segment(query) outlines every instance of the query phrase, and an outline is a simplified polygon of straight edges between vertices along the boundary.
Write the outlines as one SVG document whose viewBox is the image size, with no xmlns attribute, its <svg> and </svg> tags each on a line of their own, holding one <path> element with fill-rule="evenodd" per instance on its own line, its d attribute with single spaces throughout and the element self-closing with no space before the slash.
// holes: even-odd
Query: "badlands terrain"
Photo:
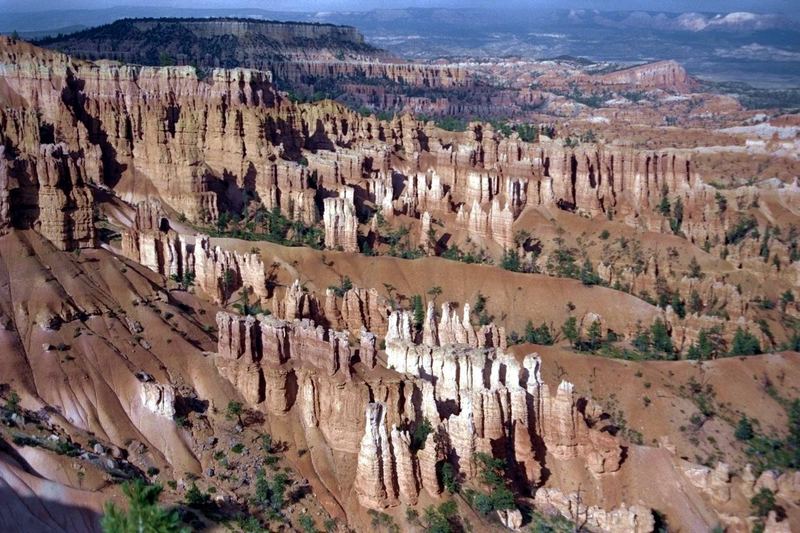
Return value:
<svg viewBox="0 0 800 533">
<path fill-rule="evenodd" d="M 800 529 L 800 170 L 799 117 L 778 108 L 750 109 L 733 97 L 707 91 L 674 60 L 606 69 L 574 59 L 411 64 L 369 44 L 351 27 L 232 20 L 133 19 L 35 44 L 0 36 L 0 527 L 3 531 L 111 531 L 108 517 L 134 503 L 125 495 L 137 480 L 162 487 L 158 505 L 173 510 L 185 528 L 214 531 L 790 531 Z M 335 91 L 339 102 L 315 93 L 319 85 Z"/>
</svg>

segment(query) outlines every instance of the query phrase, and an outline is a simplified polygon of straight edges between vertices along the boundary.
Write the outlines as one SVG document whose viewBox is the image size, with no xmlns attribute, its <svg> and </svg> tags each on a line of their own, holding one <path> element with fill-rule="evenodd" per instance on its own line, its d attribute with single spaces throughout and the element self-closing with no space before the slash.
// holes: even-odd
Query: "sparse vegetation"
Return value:
<svg viewBox="0 0 800 533">
<path fill-rule="evenodd" d="M 749 460 L 756 468 L 757 473 L 768 470 L 784 471 L 788 469 L 800 469 L 800 398 L 784 404 L 788 419 L 788 425 L 786 437 L 770 436 L 762 434 L 758 429 L 757 421 L 746 419 L 746 423 L 740 419 L 734 435 L 745 445 L 745 452 Z"/>
<path fill-rule="evenodd" d="M 757 223 L 754 217 L 748 215 L 744 215 L 739 217 L 735 224 L 726 234 L 726 243 L 730 245 L 735 245 L 745 238 L 749 233 L 757 227 Z"/>
<path fill-rule="evenodd" d="M 241 416 L 243 413 L 243 404 L 240 402 L 231 400 L 227 405 L 226 410 L 226 418 L 230 420 L 236 419 L 239 425 L 244 426 Z"/>
<path fill-rule="evenodd" d="M 320 226 L 309 226 L 297 220 L 289 220 L 283 215 L 278 207 L 268 210 L 261 205 L 251 211 L 243 209 L 244 216 L 238 214 L 232 217 L 227 211 L 220 214 L 214 227 L 210 228 L 201 228 L 212 237 L 223 237 L 240 239 L 250 241 L 266 241 L 288 246 L 306 246 L 316 249 L 322 249 L 323 231 Z"/>
<path fill-rule="evenodd" d="M 211 498 L 209 494 L 200 490 L 194 481 L 191 486 L 187 491 L 185 497 L 185 501 L 188 506 L 198 509 L 203 509 L 208 507 L 211 503 Z"/>
<path fill-rule="evenodd" d="M 759 341 L 755 336 L 748 331 L 739 327 L 737 329 L 732 342 L 729 355 L 733 356 L 740 355 L 753 355 L 762 353 Z"/>
<path fill-rule="evenodd" d="M 478 292 L 471 310 L 472 314 L 476 317 L 478 324 L 482 326 L 490 324 L 494 318 L 494 316 L 489 314 L 487 308 L 487 304 L 488 298 L 480 292 Z"/>
<path fill-rule="evenodd" d="M 454 494 L 460 491 L 460 485 L 453 466 L 448 462 L 444 461 L 437 464 L 437 472 L 438 476 L 441 481 L 444 488 L 449 494 Z"/>
<path fill-rule="evenodd" d="M 107 533 L 135 533 L 148 532 L 171 533 L 188 533 L 189 529 L 182 526 L 177 511 L 169 511 L 161 507 L 157 503 L 162 490 L 161 485 L 148 485 L 140 480 L 124 483 L 122 489 L 128 501 L 128 508 L 127 512 L 120 509 L 112 502 L 105 503 L 102 521 L 103 530 Z"/>
<path fill-rule="evenodd" d="M 271 479 L 267 477 L 263 469 L 259 469 L 256 476 L 255 491 L 253 499 L 254 503 L 270 516 L 274 516 L 283 510 L 285 503 L 286 491 L 289 484 L 289 478 L 285 473 L 281 472 L 276 473 Z"/>
<path fill-rule="evenodd" d="M 416 425 L 412 434 L 411 443 L 411 449 L 413 453 L 424 448 L 428 435 L 434 430 L 428 418 L 424 418 L 421 422 Z"/>
<path fill-rule="evenodd" d="M 329 287 L 334 293 L 338 297 L 343 297 L 345 293 L 353 288 L 353 284 L 349 276 L 344 276 L 340 278 L 340 282 L 338 286 L 334 285 Z"/>
<path fill-rule="evenodd" d="M 448 500 L 436 506 L 431 505 L 425 508 L 423 513 L 422 520 L 425 526 L 425 530 L 430 533 L 452 533 L 463 530 L 459 516 L 456 502 L 452 500 Z"/>
<path fill-rule="evenodd" d="M 478 479 L 487 490 L 486 492 L 471 490 L 464 494 L 472 507 L 479 513 L 485 516 L 494 511 L 515 508 L 515 502 L 514 495 L 508 487 L 504 473 L 505 467 L 503 460 L 495 458 L 488 454 L 480 452 L 475 455 L 479 470 Z"/>
</svg>

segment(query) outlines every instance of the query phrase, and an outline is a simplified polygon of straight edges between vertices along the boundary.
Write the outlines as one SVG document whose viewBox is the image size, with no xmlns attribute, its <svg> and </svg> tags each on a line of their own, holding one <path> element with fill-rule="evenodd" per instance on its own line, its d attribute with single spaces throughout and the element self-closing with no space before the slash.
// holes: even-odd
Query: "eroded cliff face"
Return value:
<svg viewBox="0 0 800 533">
<path fill-rule="evenodd" d="M 165 55 L 179 64 L 192 64 L 204 69 L 244 67 L 270 71 L 282 82 L 296 88 L 314 85 L 309 80 L 323 79 L 333 82 L 357 83 L 365 79 L 433 89 L 469 86 L 472 81 L 466 70 L 458 65 L 431 65 L 408 63 L 366 43 L 363 36 L 354 27 L 325 24 L 279 22 L 250 19 L 173 19 L 127 19 L 76 34 L 41 40 L 40 45 L 89 59 L 110 59 L 145 65 L 159 65 Z"/>
<path fill-rule="evenodd" d="M 658 61 L 596 76 L 598 83 L 609 85 L 618 85 L 633 84 L 645 88 L 657 88 L 681 91 L 686 91 L 696 86 L 696 81 L 691 79 L 681 65 L 674 61 Z"/>
<path fill-rule="evenodd" d="M 67 146 L 63 144 L 44 144 L 32 157 L 22 160 L 18 158 L 8 161 L 0 151 L 0 222 L 0 228 L 16 227 L 21 228 L 34 228 L 61 250 L 95 247 L 94 204 L 93 193 L 89 187 L 89 178 L 86 164 L 81 152 L 70 152 Z"/>
<path fill-rule="evenodd" d="M 331 249 L 337 249 L 347 252 L 358 252 L 357 238 L 358 232 L 358 222 L 353 201 L 353 192 L 351 188 L 343 189 L 341 197 L 325 198 L 323 216 L 325 231 L 325 247 Z"/>
<path fill-rule="evenodd" d="M 86 63 L 4 40 L 2 62 L 6 107 L 0 117 L 6 148 L 4 159 L 5 190 L 13 189 L 30 207 L 6 218 L 38 221 L 51 238 L 69 247 L 91 242 L 85 214 L 90 201 L 82 186 L 110 187 L 118 197 L 134 204 L 158 195 L 169 212 L 181 214 L 193 222 L 215 222 L 221 213 L 238 213 L 252 203 L 310 227 L 324 222 L 326 247 L 357 251 L 359 236 L 368 236 L 357 217 L 371 213 L 373 202 L 385 218 L 404 214 L 420 221 L 426 210 L 434 220 L 453 218 L 473 241 L 500 249 L 514 249 L 515 226 L 523 210 L 534 208 L 560 209 L 590 216 L 607 216 L 641 228 L 668 232 L 670 221 L 656 210 L 663 197 L 684 202 L 682 229 L 694 243 L 722 243 L 736 220 L 729 214 L 717 215 L 715 190 L 703 182 L 714 178 L 693 172 L 692 154 L 684 150 L 643 151 L 600 144 L 568 147 L 561 141 L 521 142 L 516 136 L 502 137 L 487 124 L 472 123 L 464 134 L 448 134 L 404 115 L 388 123 L 354 113 L 333 103 L 292 104 L 274 90 L 269 73 L 250 70 L 214 70 L 207 80 L 200 80 L 190 67 L 151 68 Z M 40 153 L 41 142 L 59 142 L 62 172 L 70 175 L 59 188 L 74 183 L 63 202 L 44 189 L 38 195 L 34 161 L 53 161 L 54 152 Z M 762 201 L 798 202 L 791 190 L 760 192 Z M 60 226 L 75 225 L 76 237 L 61 235 Z M 731 202 L 740 191 L 723 191 Z M 747 259 L 753 251 L 735 250 Z"/>
<path fill-rule="evenodd" d="M 340 464 L 355 460 L 354 479 L 342 473 L 338 480 L 342 499 L 352 490 L 361 506 L 374 509 L 417 503 L 421 490 L 434 497 L 442 492 L 439 470 L 444 463 L 452 464 L 458 477 L 468 482 L 478 474 L 476 453 L 484 453 L 508 460 L 521 487 L 535 489 L 547 481 L 543 474 L 553 461 L 578 461 L 597 478 L 619 471 L 625 460 L 620 442 L 606 431 L 597 415 L 564 381 L 553 392 L 540 378 L 541 361 L 534 353 L 519 361 L 498 346 L 479 347 L 473 333 L 473 346 L 462 340 L 433 345 L 415 344 L 402 331 L 409 318 L 403 312 L 392 313 L 386 338 L 386 367 L 373 368 L 374 337 L 362 330 L 360 346 L 349 347 L 346 334 L 325 329 L 308 320 L 283 321 L 264 316 L 242 317 L 224 313 L 217 314 L 219 338 L 216 366 L 250 403 L 273 416 L 297 413 L 307 434 L 321 432 L 327 447 L 343 455 Z M 638 522 L 635 531 L 649 531 L 653 522 L 648 510 L 637 506 L 617 510 L 631 523 Z M 430 426 L 424 445 L 412 443 L 411 432 L 422 423 Z M 449 324 L 434 334 L 447 340 Z M 610 531 L 622 531 L 621 526 L 612 526 Z"/>
<path fill-rule="evenodd" d="M 531 250 L 519 239 L 523 214 L 559 210 L 587 217 L 605 217 L 640 230 L 682 234 L 691 243 L 762 274 L 797 281 L 797 269 L 785 237 L 731 242 L 730 236 L 742 221 L 735 211 L 720 205 L 753 206 L 758 231 L 766 231 L 774 214 L 797 209 L 800 193 L 798 187 L 717 189 L 705 183 L 717 177 L 696 172 L 688 150 L 638 150 L 600 143 L 574 146 L 544 137 L 534 144 L 501 135 L 488 124 L 472 123 L 464 134 L 445 132 L 404 115 L 388 122 L 365 117 L 330 102 L 297 105 L 275 92 L 269 73 L 249 70 L 215 70 L 204 81 L 186 67 L 151 68 L 86 63 L 6 39 L 2 51 L 5 107 L 0 112 L 4 148 L 0 163 L 0 226 L 37 229 L 63 250 L 93 246 L 94 189 L 108 189 L 128 203 L 160 201 L 163 218 L 203 224 L 246 213 L 255 224 L 278 212 L 290 222 L 319 233 L 321 246 L 353 252 L 387 240 L 387 229 L 378 225 L 378 213 L 388 225 L 417 226 L 408 241 L 410 251 L 439 256 L 446 247 L 472 245 L 498 260 L 504 251 L 530 256 Z M 271 294 L 263 275 L 262 261 L 252 255 L 216 253 L 213 246 L 196 246 L 194 235 L 137 229 L 135 224 L 122 233 L 124 254 L 169 277 L 197 272 L 197 285 L 219 303 L 245 285 L 263 302 Z M 665 287 L 687 302 L 694 291 L 742 323 L 689 320 L 686 324 L 671 320 L 682 347 L 694 342 L 702 328 L 721 326 L 727 336 L 741 326 L 764 338 L 757 325 L 746 284 L 707 277 L 700 282 L 680 281 L 667 264 L 655 269 L 605 257 L 597 268 L 604 282 L 636 294 L 654 294 Z M 661 208 L 666 198 L 672 209 L 681 202 L 681 221 Z M 546 253 L 534 267 L 551 275 Z M 790 266 L 783 270 L 773 266 L 776 262 Z"/>
<path fill-rule="evenodd" d="M 753 187 L 716 191 L 694 169 L 692 153 L 682 150 L 637 150 L 597 142 L 574 147 L 558 139 L 527 143 L 475 122 L 464 133 L 449 133 L 405 115 L 386 122 L 354 113 L 334 103 L 294 104 L 274 89 L 269 72 L 217 69 L 201 80 L 192 69 L 136 67 L 86 63 L 0 38 L 0 232 L 6 233 L 3 276 L 17 280 L 0 316 L 11 332 L 0 340 L 25 355 L 11 362 L 15 381 L 38 405 L 59 405 L 68 423 L 114 442 L 132 439 L 131 458 L 142 469 L 158 465 L 193 474 L 208 464 L 211 449 L 160 427 L 187 399 L 208 398 L 216 409 L 235 396 L 309 446 L 310 469 L 347 518 L 358 524 L 366 508 L 391 510 L 437 499 L 443 491 L 441 469 L 448 464 L 465 482 L 476 482 L 480 453 L 503 459 L 518 492 L 569 517 L 581 505 L 590 505 L 594 528 L 611 531 L 650 531 L 654 525 L 651 510 L 664 502 L 660 494 L 638 494 L 615 480 L 664 473 L 628 459 L 649 447 L 634 447 L 616 435 L 608 416 L 566 382 L 543 383 L 538 355 L 512 356 L 504 328 L 491 323 L 476 327 L 469 304 L 430 304 L 421 323 L 375 288 L 346 286 L 309 290 L 293 259 L 278 265 L 292 276 L 283 286 L 272 275 L 274 258 L 233 239 L 214 239 L 190 226 L 219 222 L 216 235 L 226 237 L 224 220 L 234 215 L 264 222 L 317 230 L 326 248 L 349 252 L 335 258 L 346 264 L 361 247 L 385 238 L 435 256 L 446 245 L 474 243 L 494 255 L 526 248 L 517 236 L 527 214 L 568 212 L 592 219 L 611 218 L 630 229 L 673 234 L 674 209 L 666 214 L 659 204 L 683 202 L 681 229 L 688 240 L 748 265 L 766 255 L 791 264 L 789 248 L 775 237 L 760 247 L 729 236 L 740 222 L 719 199 L 749 207 L 762 224 L 769 213 L 797 209 L 800 193 L 796 185 L 766 190 Z M 697 340 L 702 329 L 743 327 L 767 341 L 752 310 L 750 289 L 722 276 L 683 276 L 670 259 L 652 257 L 634 265 L 608 254 L 597 268 L 600 279 L 639 294 L 669 288 L 686 300 L 694 293 L 725 308 L 733 320 L 689 314 L 683 319 L 670 307 L 646 316 L 663 318 L 681 347 Z M 666 470 L 689 500 L 697 494 L 702 517 L 721 517 L 713 498 L 727 494 L 723 472 L 711 473 L 673 458 Z M 108 208 L 121 228 L 121 257 L 95 247 L 94 207 L 110 198 L 136 207 Z M 69 342 L 81 348 L 83 372 L 41 363 Z M 588 310 L 578 324 L 584 335 L 597 321 L 604 336 L 613 317 Z M 84 248 L 93 262 L 80 263 L 80 254 L 55 254 L 51 251 Z M 221 307 L 236 302 L 242 316 L 203 305 L 204 300 Z M 213 339 L 202 316 L 216 316 L 217 338 Z M 51 378 L 67 381 L 61 389 L 36 388 Z M 791 496 L 792 478 L 772 483 Z M 431 429 L 419 443 L 417 430 L 427 424 Z M 575 491 L 575 480 L 583 483 L 585 502 Z M 513 526 L 518 517 L 507 512 L 501 519 Z M 633 322 L 617 335 L 632 338 Z M 321 254 L 324 268 L 341 267 Z M 797 306 L 787 305 L 787 316 L 797 316 Z M 180 298 L 161 286 L 179 287 Z M 47 271 L 54 260 L 55 282 Z M 93 334 L 79 333 L 87 322 Z"/>
</svg>

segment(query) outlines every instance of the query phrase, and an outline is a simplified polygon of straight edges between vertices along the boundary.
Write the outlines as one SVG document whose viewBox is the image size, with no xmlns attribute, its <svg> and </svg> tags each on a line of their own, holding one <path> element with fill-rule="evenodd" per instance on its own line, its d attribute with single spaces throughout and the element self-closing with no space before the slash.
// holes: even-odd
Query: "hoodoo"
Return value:
<svg viewBox="0 0 800 533">
<path fill-rule="evenodd" d="M 499 16 L 490 36 L 478 11 L 459 12 L 459 38 L 447 30 L 453 10 L 299 14 L 299 23 L 217 16 L 206 18 L 134 18 L 30 42 L 0 35 L 0 531 L 127 531 L 133 520 L 147 530 L 318 531 L 576 531 L 642 533 L 665 531 L 783 532 L 800 528 L 800 292 L 799 121 L 763 93 L 695 80 L 695 68 L 670 60 L 642 64 L 631 50 L 622 65 L 600 59 L 610 52 L 608 28 L 650 28 L 656 41 L 666 26 L 713 33 L 721 57 L 738 26 L 769 27 L 773 19 L 604 13 L 575 10 L 547 18 L 555 27 L 516 38 Z M 530 56 L 533 37 L 537 46 L 567 51 L 588 39 L 597 44 L 596 61 L 568 55 L 542 60 Z M 438 39 L 435 50 L 413 53 L 431 34 Z M 735 53 L 762 54 L 756 44 Z"/>
</svg>

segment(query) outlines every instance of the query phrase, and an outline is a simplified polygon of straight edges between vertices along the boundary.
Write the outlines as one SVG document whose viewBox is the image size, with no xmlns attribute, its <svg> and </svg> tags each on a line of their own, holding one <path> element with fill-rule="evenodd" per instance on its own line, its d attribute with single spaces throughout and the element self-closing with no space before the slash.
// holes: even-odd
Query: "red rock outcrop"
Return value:
<svg viewBox="0 0 800 533">
<path fill-rule="evenodd" d="M 325 247 L 332 249 L 340 249 L 347 252 L 358 252 L 357 238 L 358 234 L 358 223 L 351 191 L 335 198 L 325 198 L 324 203 L 323 218 L 325 229 Z"/>
<path fill-rule="evenodd" d="M 40 103 L 41 117 L 32 117 L 14 108 L 3 115 L 3 130 L 24 157 L 36 159 L 40 155 L 31 148 L 41 128 L 51 125 L 69 151 L 84 154 L 84 165 L 93 182 L 110 185 L 120 197 L 133 203 L 156 194 L 172 209 L 195 221 L 214 221 L 221 209 L 239 212 L 246 197 L 256 198 L 265 209 L 279 208 L 286 217 L 311 226 L 319 221 L 315 203 L 319 188 L 340 192 L 340 198 L 325 198 L 323 213 L 326 247 L 358 250 L 356 208 L 364 199 L 346 191 L 349 186 L 366 189 L 385 217 L 394 213 L 395 180 L 404 182 L 397 200 L 399 210 L 416 218 L 424 211 L 446 214 L 460 208 L 459 220 L 474 240 L 494 242 L 501 248 L 513 248 L 514 223 L 525 206 L 557 207 L 593 215 L 607 213 L 636 226 L 663 227 L 665 218 L 652 213 L 664 193 L 685 198 L 687 235 L 699 240 L 713 198 L 699 184 L 689 153 L 678 150 L 646 151 L 592 144 L 569 148 L 560 141 L 522 142 L 515 136 L 502 139 L 490 126 L 473 122 L 466 133 L 444 136 L 430 124 L 420 124 L 405 114 L 389 123 L 361 116 L 329 102 L 309 106 L 289 103 L 274 91 L 267 74 L 252 70 L 214 71 L 208 83 L 198 79 L 190 67 L 159 68 L 85 64 L 54 53 L 47 56 L 28 45 L 6 46 L 4 79 L 20 98 Z M 89 133 L 88 123 L 113 127 L 113 135 L 106 131 Z M 39 79 L 40 64 L 52 64 L 49 80 Z M 118 90 L 129 96 L 125 106 L 108 96 Z M 401 160 L 391 156 L 399 148 L 407 155 Z M 305 157 L 308 167 L 294 162 Z"/>
<path fill-rule="evenodd" d="M 282 299 L 277 293 L 273 300 L 273 314 L 288 321 L 305 318 L 309 318 L 317 320 L 322 316 L 319 303 L 315 295 L 310 292 L 301 284 L 299 280 L 295 280 L 291 286 L 287 287 Z"/>
<path fill-rule="evenodd" d="M 587 506 L 580 501 L 577 494 L 566 494 L 556 489 L 543 488 L 536 491 L 535 501 L 540 508 L 554 510 L 564 516 L 576 516 L 585 517 L 587 527 L 610 533 L 647 533 L 654 530 L 655 524 L 651 510 L 638 505 L 623 505 L 610 511 L 594 506 Z"/>
<path fill-rule="evenodd" d="M 390 309 L 386 299 L 379 295 L 377 289 L 352 288 L 345 292 L 342 298 L 340 310 L 343 327 L 352 332 L 356 332 L 363 328 L 378 335 L 382 336 L 386 334 Z"/>
<path fill-rule="evenodd" d="M 369 508 L 382 508 L 397 502 L 397 472 L 391 442 L 387 431 L 385 417 L 385 405 L 378 403 L 371 403 L 366 406 L 366 423 L 364 435 L 361 441 L 354 485 L 355 490 L 361 504 Z"/>
<path fill-rule="evenodd" d="M 122 253 L 127 257 L 165 276 L 183 280 L 186 274 L 194 274 L 194 245 L 189 243 L 186 237 L 169 228 L 169 223 L 159 201 L 148 201 L 137 204 L 133 226 L 122 233 Z"/>
<path fill-rule="evenodd" d="M 87 165 L 82 153 L 78 151 L 72 152 L 65 143 L 54 144 L 43 144 L 25 155 L 18 153 L 15 159 L 7 160 L 5 147 L 0 153 L 0 229 L 11 227 L 34 228 L 61 250 L 73 250 L 95 246 L 94 205 L 94 196 L 88 184 L 96 181 L 96 176 L 89 176 L 91 166 Z M 10 123 L 4 125 L 0 119 L 0 127 L 14 127 Z"/>
<path fill-rule="evenodd" d="M 332 376 L 338 372 L 349 379 L 353 354 L 346 334 L 318 326 L 308 319 L 285 321 L 266 316 L 244 318 L 220 311 L 217 316 L 219 343 L 217 365 L 220 371 L 251 403 L 271 412 L 280 414 L 290 407 L 282 391 L 277 398 L 269 398 L 273 390 L 287 391 L 288 368 L 283 373 L 279 371 L 284 364 L 290 362 L 294 365 L 306 365 L 327 376 Z M 365 358 L 374 357 L 374 352 L 369 356 L 369 350 L 375 347 L 365 340 Z M 271 380 L 267 389 L 264 385 L 267 379 Z"/>
<path fill-rule="evenodd" d="M 449 304 L 444 304 L 442 315 L 447 327 L 440 326 L 437 331 L 443 347 L 412 344 L 406 313 L 401 311 L 392 314 L 387 335 L 387 365 L 401 373 L 411 375 L 433 383 L 433 392 L 437 402 L 453 401 L 460 412 L 457 416 L 439 412 L 435 418 L 445 420 L 444 426 L 461 472 L 468 478 L 475 474 L 474 455 L 477 451 L 492 451 L 492 442 L 509 438 L 515 445 L 515 457 L 531 481 L 536 482 L 540 465 L 536 464 L 531 443 L 537 438 L 542 439 L 550 453 L 562 460 L 584 457 L 589 470 L 597 475 L 619 470 L 622 459 L 622 450 L 615 438 L 592 427 L 592 423 L 580 407 L 569 383 L 562 383 L 554 396 L 539 378 L 540 361 L 534 356 L 526 357 L 521 368 L 515 359 L 504 354 L 498 347 L 476 351 L 467 344 L 468 335 L 463 332 L 450 340 L 451 332 L 459 331 Z"/>
<path fill-rule="evenodd" d="M 376 509 L 401 503 L 414 505 L 422 488 L 434 496 L 441 490 L 436 472 L 436 463 L 449 456 L 457 470 L 468 479 L 476 475 L 475 453 L 495 453 L 494 442 L 511 442 L 512 458 L 531 483 L 538 483 L 541 466 L 533 444 L 539 438 L 558 461 L 585 458 L 587 466 L 596 476 L 619 469 L 622 449 L 613 437 L 592 428 L 569 384 L 562 384 L 554 397 L 539 378 L 540 361 L 534 354 L 525 358 L 523 366 L 496 347 L 474 348 L 460 342 L 441 347 L 412 344 L 407 312 L 395 312 L 390 316 L 387 334 L 387 365 L 400 373 L 399 381 L 371 382 L 374 392 L 368 395 L 352 370 L 355 360 L 346 335 L 324 329 L 307 320 L 283 321 L 268 317 L 240 317 L 226 313 L 218 313 L 219 346 L 216 364 L 222 374 L 254 405 L 272 414 L 282 414 L 292 407 L 289 394 L 291 380 L 298 380 L 297 402 L 306 428 L 320 428 L 332 448 L 358 455 L 354 486 L 361 505 Z M 412 451 L 409 433 L 410 427 L 421 422 L 418 412 L 434 427 L 422 450 Z M 363 330 L 358 357 L 367 370 L 375 366 L 375 337 Z M 353 439 L 353 428 L 359 428 L 360 442 Z M 356 416 L 357 411 L 366 412 L 365 419 Z M 400 393 L 403 389 L 420 393 Z"/>
<path fill-rule="evenodd" d="M 679 63 L 671 60 L 660 61 L 623 69 L 593 77 L 593 81 L 606 85 L 631 85 L 642 88 L 656 88 L 673 90 L 681 92 L 685 92 L 696 86 L 697 82 L 690 77 Z"/>
<path fill-rule="evenodd" d="M 0 147 L 0 232 L 3 232 L 11 226 L 10 213 L 9 188 L 9 179 L 10 181 L 8 164 L 5 158 L 5 147 Z"/>
<path fill-rule="evenodd" d="M 320 221 L 316 203 L 321 201 L 326 247 L 353 253 L 358 249 L 359 216 L 381 213 L 389 223 L 411 224 L 423 247 L 436 251 L 427 238 L 434 224 L 455 219 L 461 225 L 444 242 L 457 244 L 466 234 L 481 247 L 516 249 L 513 231 L 525 208 L 562 209 L 590 217 L 603 215 L 640 229 L 673 233 L 667 216 L 656 209 L 663 196 L 684 201 L 684 231 L 688 240 L 717 239 L 708 249 L 729 247 L 731 257 L 745 264 L 761 254 L 755 238 L 739 242 L 728 236 L 738 220 L 720 213 L 719 200 L 694 169 L 691 152 L 680 150 L 636 150 L 615 145 L 586 143 L 577 147 L 545 138 L 533 144 L 502 137 L 489 126 L 473 122 L 466 133 L 446 132 L 405 115 L 388 122 L 350 112 L 332 103 L 294 104 L 275 91 L 266 72 L 217 70 L 204 82 L 191 69 L 93 65 L 20 45 L 7 45 L 1 50 L 3 87 L 0 114 L 0 228 L 33 227 L 62 249 L 93 246 L 92 186 L 130 202 L 142 200 L 121 244 L 125 255 L 159 274 L 187 282 L 193 274 L 196 290 L 177 295 L 156 288 L 160 277 L 136 268 L 137 285 L 149 287 L 146 295 L 124 293 L 130 316 L 117 320 L 107 282 L 88 287 L 81 303 L 60 295 L 34 310 L 15 294 L 13 327 L 21 329 L 26 347 L 61 342 L 56 324 L 68 331 L 87 316 L 95 329 L 112 331 L 102 342 L 125 338 L 125 348 L 105 349 L 110 358 L 133 353 L 123 364 L 146 362 L 161 372 L 157 380 L 129 387 L 140 429 L 170 453 L 186 445 L 175 435 L 165 444 L 153 427 L 175 413 L 177 390 L 160 364 L 191 354 L 176 367 L 202 370 L 191 377 L 209 398 L 235 390 L 250 407 L 285 421 L 299 441 L 307 440 L 313 466 L 326 474 L 333 497 L 343 502 L 353 494 L 368 508 L 415 504 L 423 491 L 434 497 L 442 491 L 437 468 L 447 461 L 468 483 L 477 475 L 476 453 L 488 453 L 505 460 L 519 486 L 548 491 L 546 472 L 586 469 L 588 482 L 600 486 L 624 468 L 625 453 L 593 404 L 578 397 L 568 381 L 552 388 L 541 381 L 537 355 L 517 357 L 507 353 L 505 330 L 494 325 L 474 326 L 469 305 L 444 304 L 439 319 L 431 302 L 420 328 L 408 310 L 394 311 L 375 289 L 328 290 L 324 302 L 297 281 L 287 287 L 266 274 L 267 258 L 202 236 L 181 235 L 170 229 L 167 213 L 182 213 L 192 221 L 209 222 L 223 212 L 248 214 L 279 210 L 287 219 L 311 226 Z M 724 304 L 731 318 L 691 316 L 681 320 L 669 306 L 662 315 L 679 346 L 696 340 L 702 327 L 741 328 L 760 334 L 750 311 L 753 294 L 730 278 L 684 278 L 675 266 L 655 257 L 636 266 L 611 261 L 598 267 L 602 279 L 653 293 L 665 282 L 684 299 L 694 292 Z M 154 306 L 201 295 L 224 305 L 241 289 L 272 308 L 274 316 L 217 314 L 217 355 L 205 359 L 214 336 L 187 317 L 184 335 L 170 335 L 179 349 L 153 347 L 163 339 L 144 339 L 142 322 Z M 593 527 L 615 531 L 647 529 L 649 513 L 622 505 L 611 512 L 595 506 Z M 749 206 L 760 200 L 794 209 L 799 192 L 788 187 L 762 195 L 749 188 L 719 192 L 722 198 Z M 107 420 L 94 421 L 92 403 L 85 399 L 66 405 L 63 417 L 103 434 Z M 687 475 L 697 489 L 725 497 L 723 473 L 699 470 Z M 573 510 L 571 496 L 536 491 L 537 498 L 566 514 Z M 757 482 L 791 495 L 797 480 L 766 477 Z M 63 268 L 80 285 L 94 267 L 75 262 Z M 789 248 L 766 237 L 767 256 L 787 257 Z M 410 439 L 426 420 L 432 428 L 422 447 Z M 584 335 L 595 320 L 607 329 L 599 315 L 586 313 L 580 327 Z M 100 342 L 100 334 L 74 336 L 75 344 Z M 768 212 L 749 207 L 761 217 L 755 224 L 764 229 Z M 298 265 L 315 252 L 295 250 Z M 168 322 L 160 308 L 149 324 Z M 110 375 L 131 373 L 121 362 Z M 104 265 L 106 277 L 125 273 Z M 509 524 L 516 524 L 516 513 L 500 517 Z M 194 455 L 182 461 L 194 468 Z M 787 302 L 787 317 L 797 313 Z M 31 101 L 37 112 L 24 111 Z M 91 250 L 104 259 L 106 250 Z"/>
</svg>

